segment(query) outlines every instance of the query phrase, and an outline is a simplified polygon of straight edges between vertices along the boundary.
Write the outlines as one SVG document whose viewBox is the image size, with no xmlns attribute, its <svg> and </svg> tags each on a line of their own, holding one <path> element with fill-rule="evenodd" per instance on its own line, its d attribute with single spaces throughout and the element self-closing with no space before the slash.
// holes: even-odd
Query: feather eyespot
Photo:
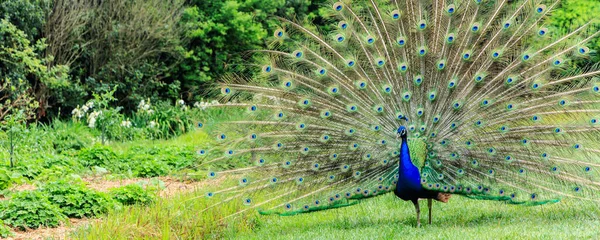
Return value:
<svg viewBox="0 0 600 240">
<path fill-rule="evenodd" d="M 446 12 L 451 15 L 451 14 L 455 13 L 456 9 L 456 6 L 453 4 L 451 4 L 447 6 Z"/>
<path fill-rule="evenodd" d="M 348 60 L 347 62 L 347 66 L 349 67 L 353 67 L 355 64 L 356 63 L 352 60 Z"/>
<path fill-rule="evenodd" d="M 268 65 L 263 67 L 263 72 L 267 73 L 271 73 L 272 71 L 272 66 Z"/>
<path fill-rule="evenodd" d="M 284 31 L 282 29 L 278 29 L 274 32 L 274 36 L 277 38 L 280 38 L 284 36 Z"/>
<path fill-rule="evenodd" d="M 449 44 L 453 43 L 455 39 L 455 37 L 454 33 L 451 33 L 447 35 L 446 38 L 446 42 Z"/>
<path fill-rule="evenodd" d="M 337 2 L 332 5 L 334 6 L 332 6 L 335 11 L 339 11 L 338 12 L 343 10 L 343 4 L 341 2 Z"/>
<path fill-rule="evenodd" d="M 400 14 L 398 10 L 395 10 L 391 12 L 391 15 L 394 20 L 396 20 L 400 18 Z"/>
<path fill-rule="evenodd" d="M 541 14 L 545 12 L 546 8 L 546 6 L 544 5 L 538 5 L 536 8 L 536 13 Z"/>
</svg>

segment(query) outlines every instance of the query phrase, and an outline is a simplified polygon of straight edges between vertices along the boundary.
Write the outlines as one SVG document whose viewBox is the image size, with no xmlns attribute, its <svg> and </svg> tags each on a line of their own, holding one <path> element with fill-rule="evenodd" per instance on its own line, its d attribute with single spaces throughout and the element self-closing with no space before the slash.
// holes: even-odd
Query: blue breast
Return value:
<svg viewBox="0 0 600 240">
<path fill-rule="evenodd" d="M 395 191 L 395 195 L 399 197 L 404 200 L 411 200 L 420 198 L 425 192 L 421 184 L 421 179 L 419 169 L 412 163 L 408 145 L 407 140 L 403 137 L 400 151 L 399 162 L 398 180 Z"/>
</svg>

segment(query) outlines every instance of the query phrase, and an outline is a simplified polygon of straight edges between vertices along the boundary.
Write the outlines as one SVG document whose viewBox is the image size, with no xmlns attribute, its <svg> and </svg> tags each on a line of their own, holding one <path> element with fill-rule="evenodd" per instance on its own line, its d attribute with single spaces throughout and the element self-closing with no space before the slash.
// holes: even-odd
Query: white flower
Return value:
<svg viewBox="0 0 600 240">
<path fill-rule="evenodd" d="M 215 105 L 216 105 L 220 103 L 216 100 L 212 100 L 210 104 Z"/>
<path fill-rule="evenodd" d="M 81 107 L 81 111 L 85 113 L 86 112 L 90 109 L 86 106 L 88 105 L 85 105 Z"/>
<path fill-rule="evenodd" d="M 153 114 L 154 112 L 154 110 L 150 109 L 148 110 L 147 111 L 148 114 Z"/>
<path fill-rule="evenodd" d="M 85 105 L 90 109 L 94 107 L 94 102 L 92 101 L 89 102 Z"/>
<path fill-rule="evenodd" d="M 185 105 L 185 101 L 181 99 L 177 101 L 177 104 L 180 105 L 184 106 Z"/>
<path fill-rule="evenodd" d="M 77 108 L 76 108 L 72 110 L 72 114 L 74 117 L 78 117 L 80 113 L 80 110 Z"/>
<path fill-rule="evenodd" d="M 122 127 L 129 128 L 133 125 L 132 124 L 129 120 L 124 120 L 126 121 L 122 121 L 121 124 Z"/>
<path fill-rule="evenodd" d="M 158 124 L 154 121 L 150 121 L 148 126 L 149 128 L 153 128 Z"/>
<path fill-rule="evenodd" d="M 199 103 L 200 102 L 195 102 L 193 105 L 194 107 L 199 108 L 201 107 L 201 103 L 202 104 L 205 102 Z"/>
<path fill-rule="evenodd" d="M 95 117 L 93 118 L 89 118 L 88 121 L 88 125 L 90 128 L 94 128 L 95 126 L 96 119 Z"/>
<path fill-rule="evenodd" d="M 139 104 L 138 105 L 138 109 L 143 109 L 145 105 L 146 105 L 145 100 L 141 100 Z"/>
</svg>

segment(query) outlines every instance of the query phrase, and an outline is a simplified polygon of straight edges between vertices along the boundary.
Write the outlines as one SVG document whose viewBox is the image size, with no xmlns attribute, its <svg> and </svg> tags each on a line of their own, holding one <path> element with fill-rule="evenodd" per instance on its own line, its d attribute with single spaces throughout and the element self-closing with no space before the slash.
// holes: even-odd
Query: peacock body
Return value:
<svg viewBox="0 0 600 240">
<path fill-rule="evenodd" d="M 242 114 L 238 119 L 219 123 L 201 122 L 198 127 L 211 126 L 218 143 L 200 147 L 198 151 L 210 178 L 223 178 L 222 184 L 206 194 L 214 203 L 208 209 L 231 203 L 246 206 L 228 218 L 254 209 L 263 214 L 292 215 L 352 205 L 363 199 L 390 193 L 414 203 L 419 214 L 418 198 L 447 202 L 451 193 L 475 199 L 502 201 L 510 204 L 535 205 L 557 202 L 564 197 L 599 202 L 597 196 L 600 191 L 600 123 L 600 83 L 596 77 L 600 72 L 597 65 L 586 64 L 592 52 L 585 44 L 600 34 L 596 27 L 588 23 L 565 35 L 553 34 L 543 20 L 560 4 L 556 1 L 534 0 L 458 0 L 346 1 L 331 3 L 329 15 L 333 30 L 324 33 L 310 23 L 281 19 L 281 27 L 274 29 L 270 49 L 253 51 L 253 58 L 259 77 L 251 79 L 230 75 L 219 88 L 223 102 L 211 106 Z M 231 169 L 225 167 L 229 161 L 243 161 L 246 167 Z"/>
</svg>

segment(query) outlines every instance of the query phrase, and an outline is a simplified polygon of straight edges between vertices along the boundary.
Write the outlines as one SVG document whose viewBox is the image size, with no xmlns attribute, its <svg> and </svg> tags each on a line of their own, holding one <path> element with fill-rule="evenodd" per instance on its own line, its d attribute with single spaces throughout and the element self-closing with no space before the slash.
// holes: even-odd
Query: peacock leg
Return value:
<svg viewBox="0 0 600 240">
<path fill-rule="evenodd" d="M 419 228 L 421 226 L 420 219 L 420 209 L 419 205 L 418 200 L 414 200 L 412 201 L 415 207 L 416 211 L 417 226 L 415 227 Z"/>
<path fill-rule="evenodd" d="M 428 203 L 429 215 L 428 223 L 431 224 L 432 224 L 432 199 L 430 198 L 427 199 Z"/>
</svg>

